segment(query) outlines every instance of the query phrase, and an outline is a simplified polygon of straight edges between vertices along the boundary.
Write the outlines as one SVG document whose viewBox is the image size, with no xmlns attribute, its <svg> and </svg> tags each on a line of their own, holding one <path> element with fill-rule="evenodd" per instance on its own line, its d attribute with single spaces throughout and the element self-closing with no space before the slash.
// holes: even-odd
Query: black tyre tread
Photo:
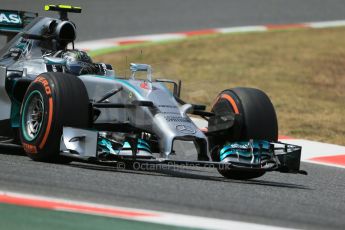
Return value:
<svg viewBox="0 0 345 230">
<path fill-rule="evenodd" d="M 262 91 L 258 89 L 252 88 L 234 88 L 229 91 L 234 93 L 232 94 L 239 102 L 238 104 L 240 112 L 243 114 L 243 126 L 241 139 L 242 138 L 245 140 L 254 139 L 261 140 L 278 141 L 278 124 L 276 115 L 273 104 L 267 95 Z"/>
</svg>

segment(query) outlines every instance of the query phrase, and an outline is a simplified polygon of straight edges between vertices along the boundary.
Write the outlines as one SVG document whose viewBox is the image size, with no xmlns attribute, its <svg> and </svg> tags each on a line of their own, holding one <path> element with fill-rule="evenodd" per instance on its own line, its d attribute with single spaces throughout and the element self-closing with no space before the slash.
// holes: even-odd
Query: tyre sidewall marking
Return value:
<svg viewBox="0 0 345 230">
<path fill-rule="evenodd" d="M 233 109 L 233 111 L 235 114 L 239 114 L 239 110 L 237 105 L 235 101 L 230 95 L 226 94 L 222 94 L 220 98 L 223 99 L 227 100 L 230 104 Z"/>
<path fill-rule="evenodd" d="M 236 114 L 240 114 L 240 112 L 235 100 L 233 97 L 225 93 L 220 93 L 222 94 L 218 95 L 214 102 L 212 106 L 212 109 L 219 101 L 219 100 L 223 99 L 228 101 L 230 104 L 232 108 L 234 113 Z"/>
<path fill-rule="evenodd" d="M 43 149 L 46 143 L 51 130 L 53 114 L 53 106 L 52 91 L 49 82 L 46 78 L 42 76 L 38 76 L 34 81 L 34 82 L 41 83 L 43 86 L 46 94 L 48 98 L 48 114 L 47 116 L 48 118 L 45 133 L 44 132 L 43 138 L 41 142 L 38 146 L 39 146 L 39 149 Z"/>
<path fill-rule="evenodd" d="M 45 133 L 41 142 L 39 145 L 39 148 L 42 149 L 45 145 L 47 141 L 47 139 L 50 133 L 52 123 L 53 109 L 53 102 L 52 97 L 49 97 L 49 104 L 48 117 L 48 121 Z"/>
<path fill-rule="evenodd" d="M 51 97 L 52 93 L 52 91 L 50 87 L 49 83 L 47 79 L 41 76 L 38 76 L 34 81 L 34 82 L 41 83 L 43 86 L 45 90 L 47 96 L 50 97 Z"/>
<path fill-rule="evenodd" d="M 37 151 L 37 147 L 34 145 L 28 144 L 23 142 L 22 145 L 25 151 L 25 152 L 33 154 L 35 154 L 39 151 Z"/>
</svg>

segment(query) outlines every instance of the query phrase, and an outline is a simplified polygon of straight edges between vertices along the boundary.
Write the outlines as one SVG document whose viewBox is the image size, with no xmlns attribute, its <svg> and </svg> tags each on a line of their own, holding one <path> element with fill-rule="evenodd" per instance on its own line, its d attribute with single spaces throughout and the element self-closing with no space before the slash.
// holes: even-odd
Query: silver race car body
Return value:
<svg viewBox="0 0 345 230">
<path fill-rule="evenodd" d="M 39 17 L 35 14 L 24 12 L 2 11 L 5 15 L 15 14 L 21 20 L 11 23 L 0 22 L 0 33 L 7 35 L 10 41 L 0 52 L 0 132 L 1 144 L 23 146 L 28 155 L 35 160 L 48 159 L 35 157 L 35 154 L 43 154 L 49 146 L 43 148 L 43 143 L 53 135 L 49 133 L 51 122 L 50 112 L 45 110 L 44 97 L 34 88 L 41 87 L 48 94 L 58 83 L 60 76 L 66 76 L 82 82 L 81 87 L 87 91 L 88 103 L 87 114 L 80 114 L 89 120 L 88 125 L 72 125 L 68 122 L 62 123 L 55 141 L 59 146 L 55 155 L 94 162 L 134 162 L 160 164 L 172 163 L 181 164 L 213 165 L 218 168 L 226 166 L 227 170 L 219 169 L 222 175 L 228 176 L 228 170 L 236 171 L 248 176 L 237 178 L 251 178 L 261 176 L 260 172 L 273 171 L 303 173 L 299 170 L 301 147 L 277 142 L 277 128 L 275 114 L 269 103 L 265 101 L 271 112 L 272 136 L 250 133 L 246 122 L 245 106 L 231 94 L 237 93 L 240 99 L 241 92 L 254 93 L 267 100 L 261 93 L 251 89 L 238 89 L 231 92 L 223 91 L 216 100 L 217 104 L 210 112 L 205 111 L 206 106 L 189 104 L 180 99 L 181 83 L 163 79 L 154 79 L 151 65 L 131 63 L 130 68 L 132 75 L 128 78 L 117 76 L 111 66 L 103 63 L 91 63 L 98 70 L 92 73 L 82 73 L 70 75 L 68 71 L 68 61 L 62 57 L 61 53 L 68 51 L 68 43 L 74 51 L 74 42 L 76 35 L 76 27 L 67 17 L 67 12 L 80 12 L 81 8 L 73 7 L 69 8 L 51 5 L 46 9 L 58 11 L 61 19 L 45 17 Z M 194 160 L 177 160 L 171 157 L 181 154 L 174 150 L 174 144 L 177 140 L 195 144 L 197 156 Z M 191 115 L 199 116 L 209 124 L 203 131 L 191 120 Z M 41 108 L 31 108 L 31 95 L 38 94 L 34 106 L 43 105 L 41 113 L 36 112 Z M 136 79 L 137 72 L 144 72 L 144 79 Z M 35 138 L 41 138 L 45 140 L 36 145 Z M 82 88 L 66 89 L 66 95 L 72 90 L 77 91 Z M 67 117 L 71 111 L 60 111 Z M 173 90 L 168 89 L 167 84 L 172 84 Z M 78 98 L 72 98 L 74 103 L 78 104 Z M 19 131 L 21 139 L 15 138 Z M 39 134 L 44 127 L 46 133 Z M 221 103 L 228 103 L 225 107 Z M 82 62 L 79 67 L 83 68 Z"/>
</svg>

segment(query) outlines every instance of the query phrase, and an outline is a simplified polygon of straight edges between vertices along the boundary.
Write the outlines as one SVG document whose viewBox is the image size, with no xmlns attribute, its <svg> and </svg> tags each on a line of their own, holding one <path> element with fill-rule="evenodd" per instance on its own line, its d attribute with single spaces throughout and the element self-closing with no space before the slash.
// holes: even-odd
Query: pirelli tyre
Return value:
<svg viewBox="0 0 345 230">
<path fill-rule="evenodd" d="M 213 106 L 212 110 L 216 115 L 218 111 L 231 110 L 237 117 L 232 127 L 224 132 L 221 136 L 211 140 L 213 146 L 211 150 L 211 156 L 214 161 L 220 161 L 219 153 L 221 149 L 227 142 L 246 141 L 251 139 L 258 140 L 278 141 L 278 126 L 277 119 L 274 107 L 269 98 L 264 92 L 258 89 L 250 88 L 235 88 L 231 89 L 225 90 L 219 94 Z M 247 179 L 256 178 L 262 176 L 266 172 L 259 171 L 251 172 L 231 170 L 232 169 L 219 169 L 218 171 L 225 177 L 231 179 Z"/>
<path fill-rule="evenodd" d="M 22 102 L 19 133 L 21 142 L 24 150 L 30 158 L 37 161 L 54 162 L 58 162 L 63 163 L 68 162 L 68 159 L 64 158 L 59 155 L 61 134 L 63 126 L 79 127 L 80 128 L 88 127 L 89 121 L 89 100 L 87 92 L 83 83 L 79 78 L 73 75 L 62 73 L 43 73 L 38 76 L 29 86 Z"/>
</svg>

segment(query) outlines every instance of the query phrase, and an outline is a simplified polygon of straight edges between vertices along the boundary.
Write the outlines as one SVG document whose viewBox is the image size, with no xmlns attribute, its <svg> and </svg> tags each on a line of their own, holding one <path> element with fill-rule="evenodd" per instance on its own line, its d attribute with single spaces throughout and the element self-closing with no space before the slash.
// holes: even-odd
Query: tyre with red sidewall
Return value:
<svg viewBox="0 0 345 230">
<path fill-rule="evenodd" d="M 27 155 L 34 160 L 48 162 L 65 163 L 71 160 L 60 156 L 59 152 L 63 126 L 67 126 L 79 128 L 87 128 L 89 124 L 89 98 L 85 87 L 82 81 L 77 77 L 73 75 L 62 73 L 51 73 L 40 74 L 29 86 L 24 97 L 21 109 L 20 125 L 19 134 L 22 145 Z"/>
</svg>

